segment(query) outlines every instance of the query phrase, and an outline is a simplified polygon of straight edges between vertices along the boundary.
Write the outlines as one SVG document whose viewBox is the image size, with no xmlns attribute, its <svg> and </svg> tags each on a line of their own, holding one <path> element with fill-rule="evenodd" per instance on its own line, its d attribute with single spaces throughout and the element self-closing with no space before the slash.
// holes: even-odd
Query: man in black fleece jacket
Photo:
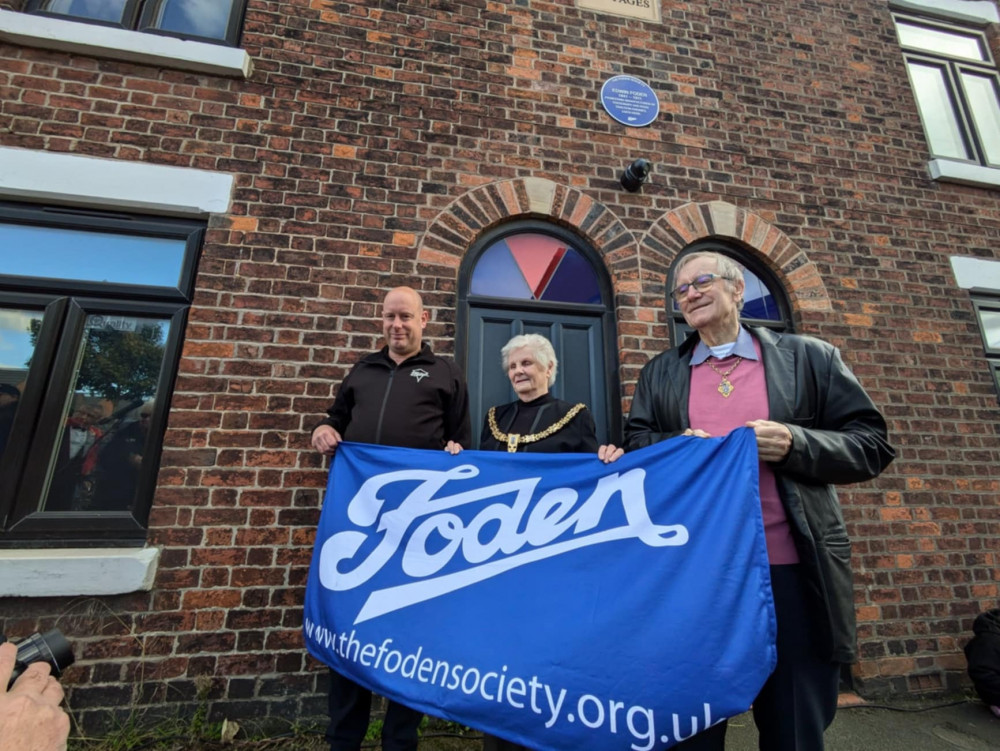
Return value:
<svg viewBox="0 0 1000 751">
<path fill-rule="evenodd" d="M 342 383 L 327 417 L 312 432 L 311 445 L 323 454 L 332 455 L 342 440 L 423 449 L 444 449 L 450 441 L 467 448 L 471 445 L 471 427 L 467 388 L 464 377 L 454 361 L 434 355 L 421 338 L 429 317 L 418 292 L 408 287 L 398 287 L 389 291 L 383 302 L 382 317 L 385 346 L 357 362 Z M 371 692 L 331 669 L 329 701 L 330 722 L 325 735 L 332 751 L 359 751 L 369 723 Z M 421 713 L 390 700 L 383 725 L 382 748 L 386 751 L 416 751 Z"/>
</svg>

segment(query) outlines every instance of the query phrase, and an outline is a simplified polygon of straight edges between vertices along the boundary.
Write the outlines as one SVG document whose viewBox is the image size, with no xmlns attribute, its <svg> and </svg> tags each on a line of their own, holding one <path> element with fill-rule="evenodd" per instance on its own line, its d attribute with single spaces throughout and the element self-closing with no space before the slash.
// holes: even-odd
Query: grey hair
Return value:
<svg viewBox="0 0 1000 751">
<path fill-rule="evenodd" d="M 715 259 L 718 273 L 732 284 L 737 280 L 744 280 L 744 268 L 733 259 L 721 253 L 713 251 L 698 251 L 683 257 L 673 271 L 673 283 L 670 287 L 671 291 L 676 285 L 676 279 L 682 270 L 688 263 L 701 258 Z M 742 312 L 745 302 L 742 295 L 737 303 L 738 312 Z"/>
<path fill-rule="evenodd" d="M 552 370 L 548 382 L 549 387 L 555 382 L 558 369 L 558 363 L 553 346 L 548 339 L 538 334 L 522 334 L 511 338 L 501 349 L 501 367 L 506 372 L 510 355 L 517 349 L 528 348 L 533 354 L 535 359 L 543 369 L 547 369 L 552 363 Z"/>
</svg>

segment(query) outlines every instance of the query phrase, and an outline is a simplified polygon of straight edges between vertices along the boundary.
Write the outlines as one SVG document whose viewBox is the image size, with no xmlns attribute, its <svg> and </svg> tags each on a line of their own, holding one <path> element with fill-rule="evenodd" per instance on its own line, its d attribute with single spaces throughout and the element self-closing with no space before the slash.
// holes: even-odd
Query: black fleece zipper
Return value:
<svg viewBox="0 0 1000 751">
<path fill-rule="evenodd" d="M 385 410 L 394 380 L 394 376 L 398 369 L 398 365 L 390 370 L 390 376 L 384 393 L 377 424 L 375 439 L 375 443 L 381 445 L 381 435 Z"/>
</svg>

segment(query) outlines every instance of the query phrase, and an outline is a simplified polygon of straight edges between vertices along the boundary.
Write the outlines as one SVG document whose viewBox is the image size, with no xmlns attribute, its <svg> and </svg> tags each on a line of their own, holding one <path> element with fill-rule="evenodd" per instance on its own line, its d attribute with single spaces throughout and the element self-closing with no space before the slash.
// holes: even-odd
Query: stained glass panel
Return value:
<svg viewBox="0 0 1000 751">
<path fill-rule="evenodd" d="M 491 246 L 481 255 L 473 272 L 471 283 L 471 294 L 478 295 L 533 300 L 533 296 L 505 241 L 499 241 Z"/>
<path fill-rule="evenodd" d="M 600 289 L 593 269 L 589 262 L 577 251 L 573 249 L 568 249 L 550 281 L 542 296 L 542 300 L 594 304 L 602 303 Z"/>
<path fill-rule="evenodd" d="M 540 233 L 519 233 L 495 242 L 482 253 L 473 272 L 470 287 L 473 295 L 554 302 L 601 304 L 602 298 L 596 274 L 591 264 L 579 251 L 568 246 L 565 241 L 557 237 Z"/>
</svg>

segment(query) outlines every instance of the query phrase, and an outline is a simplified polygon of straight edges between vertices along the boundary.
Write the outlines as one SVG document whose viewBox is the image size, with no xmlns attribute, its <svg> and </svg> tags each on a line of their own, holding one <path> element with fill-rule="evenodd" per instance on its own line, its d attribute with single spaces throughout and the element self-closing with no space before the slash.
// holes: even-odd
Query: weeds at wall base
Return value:
<svg viewBox="0 0 1000 751">
<path fill-rule="evenodd" d="M 99 738 L 76 737 L 69 740 L 68 751 L 325 751 L 329 746 L 323 735 L 325 727 L 287 724 L 283 728 L 265 720 L 266 730 L 227 722 L 202 724 L 196 716 L 189 718 L 176 717 L 145 728 L 133 717 L 124 723 L 118 723 L 106 736 Z M 482 734 L 456 723 L 434 718 L 425 718 L 420 729 L 419 751 L 480 751 L 482 744 Z M 375 717 L 369 726 L 362 749 L 375 751 L 381 747 L 382 719 Z"/>
</svg>

